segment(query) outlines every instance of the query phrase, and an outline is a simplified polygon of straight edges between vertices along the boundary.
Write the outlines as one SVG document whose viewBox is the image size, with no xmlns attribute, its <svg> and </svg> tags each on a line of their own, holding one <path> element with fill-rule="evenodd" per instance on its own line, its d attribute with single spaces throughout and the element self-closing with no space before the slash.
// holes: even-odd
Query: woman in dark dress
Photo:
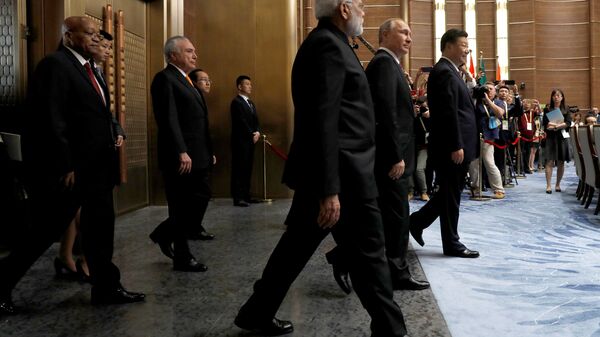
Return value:
<svg viewBox="0 0 600 337">
<path fill-rule="evenodd" d="M 568 142 L 568 130 L 571 124 L 571 118 L 566 107 L 564 94 L 562 90 L 558 89 L 554 89 L 551 94 L 550 101 L 546 108 L 543 118 L 543 123 L 546 133 L 546 138 L 544 148 L 546 183 L 547 181 L 546 193 L 551 194 L 552 192 L 551 185 L 552 171 L 555 164 L 557 168 L 557 177 L 555 187 L 555 192 L 561 192 L 560 183 L 564 173 L 564 161 L 568 162 L 570 158 Z M 564 120 L 561 122 L 551 122 L 548 120 L 547 113 L 557 108 L 560 109 Z"/>
</svg>

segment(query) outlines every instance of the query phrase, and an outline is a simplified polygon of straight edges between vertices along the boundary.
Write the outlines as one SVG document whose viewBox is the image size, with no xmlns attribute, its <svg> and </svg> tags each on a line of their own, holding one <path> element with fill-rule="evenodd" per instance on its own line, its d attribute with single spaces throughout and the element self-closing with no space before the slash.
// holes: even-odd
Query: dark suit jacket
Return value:
<svg viewBox="0 0 600 337">
<path fill-rule="evenodd" d="M 28 117 L 23 140 L 24 159 L 34 173 L 39 171 L 51 177 L 60 177 L 71 171 L 75 171 L 77 183 L 77 175 L 82 173 L 87 176 L 92 176 L 97 172 L 110 172 L 116 183 L 118 179 L 117 159 L 114 143 L 112 117 L 109 108 L 95 90 L 85 69 L 77 59 L 67 48 L 60 46 L 58 50 L 42 59 L 38 65 L 30 82 L 28 96 Z M 107 91 L 106 97 L 110 99 Z"/>
<path fill-rule="evenodd" d="M 374 176 L 375 142 L 375 122 L 372 101 L 367 78 L 361 65 L 349 44 L 347 36 L 327 20 L 320 20 L 319 24 L 309 35 L 299 49 L 292 70 L 292 95 L 295 108 L 293 139 L 284 171 L 283 182 L 293 189 L 313 194 L 320 197 L 341 193 L 350 198 L 376 198 L 377 192 Z"/>
<path fill-rule="evenodd" d="M 430 112 L 430 121 L 431 129 L 428 149 L 433 156 L 433 160 L 450 160 L 451 153 L 460 149 L 464 149 L 464 163 L 468 163 L 478 157 L 479 147 L 478 125 L 476 121 L 473 102 L 463 79 L 450 61 L 443 58 L 437 62 L 429 76 L 427 89 Z"/>
<path fill-rule="evenodd" d="M 251 147 L 254 145 L 253 138 L 253 133 L 259 131 L 259 124 L 256 111 L 253 111 L 243 97 L 238 95 L 231 101 L 230 109 L 232 125 L 231 134 L 231 143 L 233 149 L 243 150 L 245 148 Z"/>
<path fill-rule="evenodd" d="M 212 145 L 209 132 L 208 117 L 203 97 L 185 78 L 175 66 L 169 64 L 165 69 L 156 74 L 151 85 L 151 91 L 154 113 L 158 128 L 158 159 L 160 169 L 166 172 L 174 172 L 180 167 L 179 154 L 186 152 L 192 160 L 192 170 L 208 168 L 212 162 Z"/>
<path fill-rule="evenodd" d="M 410 88 L 406 79 L 395 59 L 387 51 L 379 50 L 367 66 L 366 73 L 370 87 L 374 105 L 376 124 L 376 167 L 388 172 L 392 166 L 404 159 L 405 165 L 405 176 L 411 175 L 414 170 L 415 163 L 414 124 L 414 109 L 410 93 Z"/>
</svg>

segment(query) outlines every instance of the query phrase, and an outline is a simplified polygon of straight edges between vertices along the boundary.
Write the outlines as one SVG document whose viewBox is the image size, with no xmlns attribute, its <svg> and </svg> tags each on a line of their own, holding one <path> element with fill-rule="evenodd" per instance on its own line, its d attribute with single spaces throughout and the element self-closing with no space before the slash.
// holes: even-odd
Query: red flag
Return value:
<svg viewBox="0 0 600 337">
<path fill-rule="evenodd" d="M 501 69 L 499 61 L 499 58 L 497 58 L 497 62 L 496 79 L 497 81 L 501 81 Z"/>
<path fill-rule="evenodd" d="M 469 60 L 470 64 L 469 67 L 469 71 L 473 78 L 475 78 L 475 71 L 474 64 L 472 56 L 472 53 L 469 53 Z"/>
</svg>

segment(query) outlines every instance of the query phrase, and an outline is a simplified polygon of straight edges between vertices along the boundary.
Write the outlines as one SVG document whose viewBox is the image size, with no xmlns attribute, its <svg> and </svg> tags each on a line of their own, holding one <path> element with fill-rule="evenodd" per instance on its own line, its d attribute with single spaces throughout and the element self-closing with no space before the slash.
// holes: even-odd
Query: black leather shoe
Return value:
<svg viewBox="0 0 600 337">
<path fill-rule="evenodd" d="M 209 240 L 213 240 L 215 237 L 215 235 L 211 233 L 209 233 L 205 231 L 201 231 L 201 232 L 189 235 L 188 239 L 193 240 L 202 240 L 206 241 Z"/>
<path fill-rule="evenodd" d="M 174 255 L 174 252 L 172 243 L 170 240 L 166 240 L 163 238 L 157 235 L 155 231 L 150 234 L 150 238 L 154 243 L 158 244 L 163 254 L 169 258 L 173 259 Z"/>
<path fill-rule="evenodd" d="M 444 252 L 444 255 L 448 256 L 466 258 L 478 258 L 480 255 L 478 251 L 474 251 L 466 248 L 464 250 L 455 252 Z"/>
<path fill-rule="evenodd" d="M 241 207 L 247 207 L 250 205 L 244 201 L 234 201 L 234 206 Z"/>
<path fill-rule="evenodd" d="M 16 314 L 18 310 L 17 309 L 9 298 L 8 300 L 0 300 L 0 316 L 5 315 L 12 315 Z"/>
<path fill-rule="evenodd" d="M 422 290 L 430 288 L 430 283 L 426 281 L 417 280 L 412 277 L 409 277 L 411 278 L 394 281 L 394 282 L 393 286 L 394 290 Z"/>
<path fill-rule="evenodd" d="M 239 315 L 235 318 L 234 323 L 235 325 L 242 329 L 248 330 L 262 336 L 277 336 L 287 334 L 293 332 L 293 324 L 289 321 L 280 320 L 276 318 L 274 318 L 270 321 L 262 323 L 254 320 L 245 319 Z"/>
<path fill-rule="evenodd" d="M 145 300 L 145 295 L 141 293 L 130 292 L 121 287 L 118 287 L 114 289 L 103 289 L 96 287 L 92 287 L 91 294 L 91 301 L 92 305 L 117 304 L 122 304 L 129 303 L 140 302 Z"/>
<path fill-rule="evenodd" d="M 76 271 L 71 270 L 58 256 L 54 260 L 54 267 L 57 279 L 58 278 L 68 280 L 77 280 L 78 276 Z"/>
<path fill-rule="evenodd" d="M 199 262 L 192 257 L 188 259 L 184 259 L 174 258 L 173 269 L 177 271 L 196 272 L 204 272 L 208 270 L 207 266 Z"/>
<path fill-rule="evenodd" d="M 411 235 L 420 246 L 424 246 L 425 243 L 422 236 L 423 232 L 423 230 L 422 229 L 418 229 L 414 226 L 410 225 L 409 230 Z"/>
<path fill-rule="evenodd" d="M 342 290 L 347 294 L 350 294 L 352 291 L 352 285 L 349 277 L 349 273 L 346 271 L 341 270 L 336 264 L 333 264 L 333 270 L 334 278 L 337 283 Z"/>
</svg>

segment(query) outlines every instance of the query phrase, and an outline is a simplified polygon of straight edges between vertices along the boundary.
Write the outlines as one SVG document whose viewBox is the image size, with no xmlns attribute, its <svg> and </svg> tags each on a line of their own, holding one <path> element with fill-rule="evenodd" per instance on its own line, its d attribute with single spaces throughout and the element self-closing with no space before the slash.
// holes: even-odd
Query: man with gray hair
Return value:
<svg viewBox="0 0 600 337">
<path fill-rule="evenodd" d="M 204 272 L 208 268 L 203 264 L 198 262 L 190 252 L 187 238 L 194 233 L 202 222 L 211 194 L 208 176 L 213 162 L 212 146 L 209 131 L 206 105 L 202 96 L 193 85 L 188 73 L 196 68 L 196 55 L 194 46 L 188 38 L 181 36 L 173 36 L 166 41 L 164 51 L 167 67 L 155 75 L 151 87 L 151 93 L 154 113 L 158 128 L 158 163 L 165 182 L 165 190 L 168 207 L 168 217 L 150 234 L 150 238 L 158 244 L 163 254 L 172 259 L 174 270 L 192 272 Z"/>
<path fill-rule="evenodd" d="M 292 70 L 292 93 L 295 110 L 294 135 L 283 177 L 284 184 L 296 191 L 286 220 L 287 228 L 273 252 L 260 279 L 254 284 L 254 292 L 240 310 L 235 320 L 237 327 L 272 336 L 293 332 L 292 322 L 279 320 L 275 316 L 289 288 L 325 237 L 332 232 L 349 271 L 355 291 L 372 319 L 371 328 L 373 337 L 405 336 L 406 328 L 400 308 L 394 301 L 390 273 L 384 250 L 383 226 L 376 200 L 377 190 L 374 174 L 375 148 L 375 119 L 368 81 L 361 65 L 348 42 L 348 38 L 361 34 L 364 15 L 362 0 L 316 0 L 314 7 L 319 24 L 308 36 L 299 49 Z"/>
</svg>

